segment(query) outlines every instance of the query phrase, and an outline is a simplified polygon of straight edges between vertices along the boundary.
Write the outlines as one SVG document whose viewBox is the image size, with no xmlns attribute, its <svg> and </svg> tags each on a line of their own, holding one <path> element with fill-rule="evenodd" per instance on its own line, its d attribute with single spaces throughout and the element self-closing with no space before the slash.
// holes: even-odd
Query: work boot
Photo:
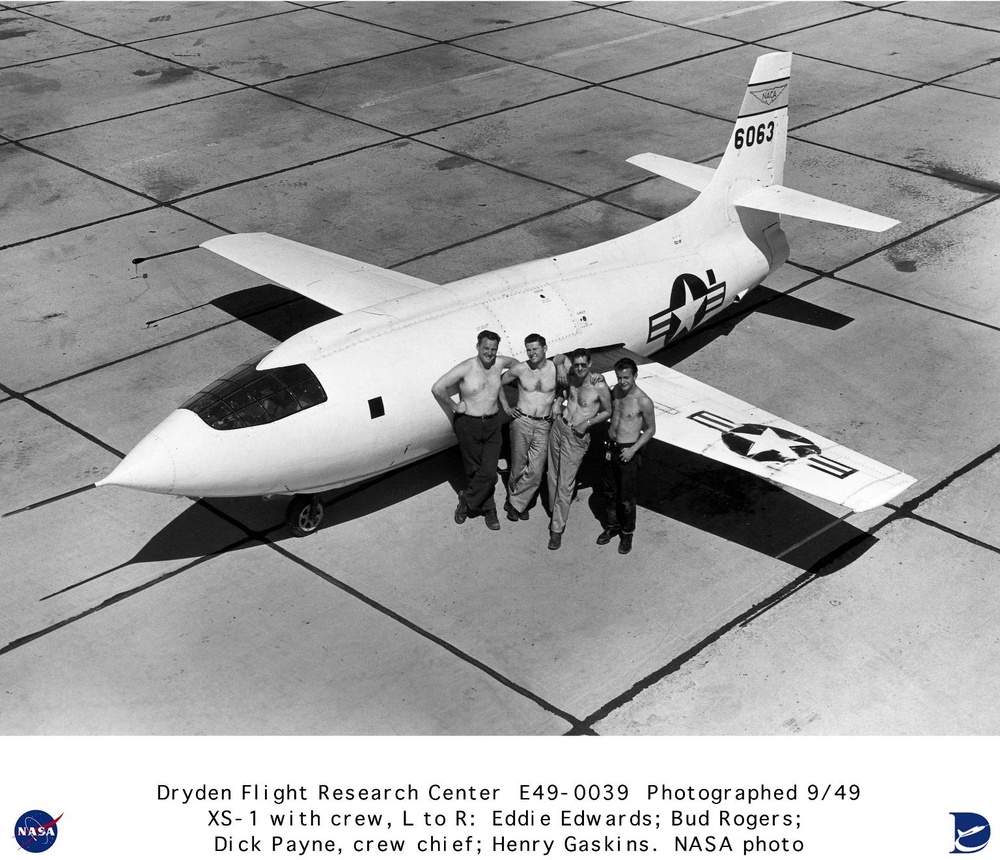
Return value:
<svg viewBox="0 0 1000 860">
<path fill-rule="evenodd" d="M 512 522 L 517 522 L 520 518 L 517 512 L 508 499 L 504 504 L 504 508 L 506 512 L 507 519 Z"/>
<path fill-rule="evenodd" d="M 560 548 L 561 544 L 562 533 L 550 531 L 550 538 L 548 544 L 548 550 L 557 550 Z"/>
<path fill-rule="evenodd" d="M 626 554 L 630 552 L 632 548 L 632 543 L 633 535 L 631 534 L 622 533 L 620 537 L 620 542 L 618 550 L 619 554 Z"/>
<path fill-rule="evenodd" d="M 485 522 L 487 526 L 490 530 L 500 530 L 500 525 L 496 509 L 491 507 L 490 509 L 486 510 L 484 514 Z"/>
<path fill-rule="evenodd" d="M 619 533 L 617 529 L 608 527 L 604 529 L 597 539 L 596 543 L 603 546 L 609 543 L 613 537 Z"/>
<path fill-rule="evenodd" d="M 463 524 L 468 517 L 469 509 L 464 491 L 460 491 L 458 499 L 458 504 L 455 511 L 454 517 L 456 524 Z"/>
</svg>

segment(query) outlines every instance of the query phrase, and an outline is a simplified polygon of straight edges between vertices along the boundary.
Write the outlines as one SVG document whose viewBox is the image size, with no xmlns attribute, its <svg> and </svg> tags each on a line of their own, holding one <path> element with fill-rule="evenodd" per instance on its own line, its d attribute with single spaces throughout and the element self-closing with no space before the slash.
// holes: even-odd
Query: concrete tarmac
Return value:
<svg viewBox="0 0 1000 860">
<path fill-rule="evenodd" d="M 0 562 L 5 598 L 0 613 L 0 733 L 21 734 L 788 735 L 998 734 L 1000 542 L 996 483 L 1000 476 L 1000 260 L 996 248 L 1000 195 L 1000 3 L 749 2 L 239 3 L 0 3 L 0 255 L 5 311 L 0 318 Z M 290 536 L 281 501 L 180 499 L 94 486 L 151 427 L 207 382 L 331 313 L 196 246 L 221 233 L 267 231 L 439 283 L 609 239 L 681 209 L 694 195 L 625 162 L 645 151 L 712 165 L 723 152 L 755 58 L 768 50 L 793 51 L 786 185 L 900 219 L 900 227 L 875 235 L 785 217 L 792 256 L 744 310 L 656 356 L 662 362 L 919 478 L 887 507 L 853 515 L 655 442 L 648 450 L 635 548 L 628 557 L 595 545 L 598 508 L 588 481 L 580 488 L 560 552 L 548 551 L 544 512 L 491 533 L 478 518 L 457 526 L 452 517 L 461 469 L 454 449 L 371 483 L 328 506 L 324 528 L 305 540 Z"/>
</svg>

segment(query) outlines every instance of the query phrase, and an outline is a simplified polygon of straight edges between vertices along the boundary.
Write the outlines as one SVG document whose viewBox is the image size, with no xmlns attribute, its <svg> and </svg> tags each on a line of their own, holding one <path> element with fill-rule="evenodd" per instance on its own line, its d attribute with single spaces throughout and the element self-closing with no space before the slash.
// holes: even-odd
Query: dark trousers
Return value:
<svg viewBox="0 0 1000 860">
<path fill-rule="evenodd" d="M 501 429 L 502 419 L 499 412 L 489 416 L 469 416 L 463 413 L 455 416 L 454 428 L 466 476 L 469 482 L 465 492 L 466 501 L 471 511 L 477 512 L 495 509 L 494 492 L 497 481 L 497 469 L 502 440 Z"/>
<path fill-rule="evenodd" d="M 629 462 L 623 463 L 620 458 L 620 451 L 632 445 L 623 445 L 607 440 L 607 454 L 604 460 L 602 472 L 602 486 L 606 510 L 606 525 L 608 529 L 628 534 L 634 534 L 636 523 L 636 502 L 638 490 L 638 477 L 641 464 L 641 451 L 636 453 Z"/>
</svg>

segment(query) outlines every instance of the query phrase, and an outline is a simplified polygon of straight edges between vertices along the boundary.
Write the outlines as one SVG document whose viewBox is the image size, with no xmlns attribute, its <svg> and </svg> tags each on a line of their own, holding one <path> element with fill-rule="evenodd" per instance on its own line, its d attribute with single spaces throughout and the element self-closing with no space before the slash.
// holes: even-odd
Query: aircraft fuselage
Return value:
<svg viewBox="0 0 1000 860">
<path fill-rule="evenodd" d="M 279 420 L 247 428 L 217 430 L 188 409 L 177 409 L 136 446 L 136 459 L 155 464 L 156 476 L 143 486 L 140 476 L 130 485 L 155 492 L 212 497 L 313 493 L 361 481 L 440 451 L 455 442 L 451 426 L 428 389 L 438 375 L 474 353 L 477 332 L 487 328 L 502 335 L 501 352 L 523 358 L 523 337 L 534 330 L 547 337 L 550 354 L 575 348 L 620 345 L 642 354 L 653 353 L 716 316 L 781 263 L 748 238 L 739 222 L 729 223 L 709 237 L 692 236 L 687 210 L 639 231 L 588 248 L 463 279 L 343 315 L 307 329 L 276 347 L 258 367 L 304 364 L 316 375 L 328 396 L 325 402 Z"/>
</svg>

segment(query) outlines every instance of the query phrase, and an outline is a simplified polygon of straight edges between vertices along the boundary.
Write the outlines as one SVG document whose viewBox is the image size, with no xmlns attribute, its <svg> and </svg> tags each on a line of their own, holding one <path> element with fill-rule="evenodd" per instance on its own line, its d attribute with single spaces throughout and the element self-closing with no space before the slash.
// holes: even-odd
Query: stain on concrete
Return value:
<svg viewBox="0 0 1000 860">
<path fill-rule="evenodd" d="M 913 273 L 920 267 L 934 263 L 939 265 L 941 261 L 945 263 L 953 261 L 952 255 L 954 248 L 952 243 L 932 238 L 930 234 L 925 234 L 889 249 L 886 253 L 886 257 L 896 270 L 903 273 Z"/>
<path fill-rule="evenodd" d="M 0 87 L 13 90 L 24 95 L 39 95 L 46 92 L 52 92 L 59 91 L 63 85 L 57 80 L 46 78 L 20 71 L 9 70 L 0 74 Z"/>
<path fill-rule="evenodd" d="M 136 70 L 133 75 L 139 77 L 156 77 L 151 83 L 158 85 L 166 85 L 178 82 L 189 78 L 196 73 L 195 69 L 180 67 L 170 67 L 165 69 L 155 70 Z"/>
<path fill-rule="evenodd" d="M 465 157 L 456 155 L 447 157 L 440 160 L 435 164 L 438 170 L 444 171 L 459 168 L 473 163 Z"/>
<path fill-rule="evenodd" d="M 245 61 L 240 63 L 241 66 L 252 63 L 256 64 L 256 73 L 268 80 L 274 80 L 280 78 L 287 71 L 287 67 L 282 63 L 274 61 L 271 57 L 264 55 L 247 57 Z"/>
<path fill-rule="evenodd" d="M 953 186 L 962 190 L 969 190 L 989 194 L 1000 194 L 1000 183 L 994 182 L 988 179 L 958 170 L 946 165 L 938 164 L 926 160 L 920 157 L 923 150 L 918 150 L 908 156 L 907 160 L 916 165 L 924 171 L 947 182 Z"/>
<path fill-rule="evenodd" d="M 34 32 L 34 29 L 0 29 L 0 41 L 24 37 Z M 0 20 L 0 28 L 3 28 L 7 24 L 12 22 L 4 21 Z"/>
<path fill-rule="evenodd" d="M 199 183 L 198 178 L 176 174 L 168 170 L 160 168 L 148 172 L 142 178 L 143 185 L 145 192 L 154 198 L 161 201 L 169 201 L 181 196 L 191 189 L 197 187 Z"/>
</svg>

